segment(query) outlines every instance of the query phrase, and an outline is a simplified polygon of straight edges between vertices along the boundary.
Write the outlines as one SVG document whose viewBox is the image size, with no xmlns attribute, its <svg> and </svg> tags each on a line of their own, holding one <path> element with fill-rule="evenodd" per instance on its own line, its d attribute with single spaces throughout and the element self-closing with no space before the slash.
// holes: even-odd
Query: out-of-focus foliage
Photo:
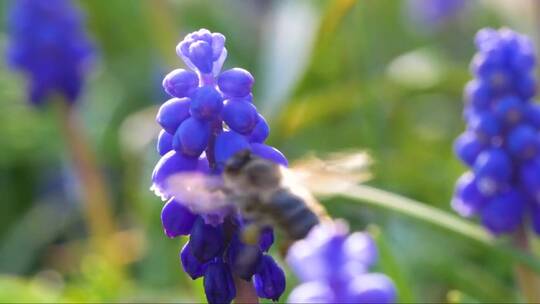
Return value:
<svg viewBox="0 0 540 304">
<path fill-rule="evenodd" d="M 159 104 L 168 98 L 162 94 L 161 81 L 166 72 L 183 65 L 175 56 L 175 45 L 185 34 L 203 27 L 222 33 L 228 38 L 229 59 L 224 69 L 237 66 L 251 70 L 255 78 L 254 103 L 267 116 L 272 129 L 271 145 L 280 148 L 291 161 L 311 151 L 320 153 L 351 148 L 368 150 L 374 159 L 372 184 L 414 198 L 450 212 L 449 203 L 456 179 L 465 169 L 452 154 L 452 141 L 464 128 L 461 117 L 463 86 L 469 78 L 468 65 L 474 51 L 472 39 L 478 28 L 508 26 L 536 38 L 539 20 L 530 15 L 532 0 L 511 1 L 469 0 L 466 8 L 452 19 L 432 27 L 420 26 L 409 18 L 406 1 L 302 0 L 273 1 L 211 0 L 80 0 L 91 35 L 100 51 L 98 63 L 78 105 L 85 126 L 113 194 L 115 216 L 122 231 L 112 239 L 125 244 L 125 273 L 118 272 L 89 245 L 78 195 L 79 188 L 65 151 L 54 109 L 39 112 L 26 106 L 24 79 L 8 70 L 4 60 L 0 63 L 0 300 L 39 301 L 200 301 L 204 299 L 201 282 L 193 283 L 181 269 L 178 256 L 182 243 L 165 237 L 159 219 L 162 203 L 149 191 L 151 170 L 158 157 L 154 150 L 158 129 L 153 120 Z M 381 253 L 377 269 L 394 278 L 402 301 L 516 301 L 519 297 L 512 275 L 512 264 L 506 258 L 464 238 L 402 216 L 341 199 L 329 199 L 324 202 L 332 215 L 347 219 L 355 231 L 374 224 Z M 10 1 L 0 0 L 0 55 L 4 58 L 6 43 L 5 13 Z M 288 292 L 297 281 L 288 273 Z"/>
</svg>

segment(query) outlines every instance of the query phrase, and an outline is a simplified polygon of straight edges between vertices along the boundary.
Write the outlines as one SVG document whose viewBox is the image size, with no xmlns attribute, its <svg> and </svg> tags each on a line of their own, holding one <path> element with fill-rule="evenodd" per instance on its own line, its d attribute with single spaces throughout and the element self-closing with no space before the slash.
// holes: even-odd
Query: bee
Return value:
<svg viewBox="0 0 540 304">
<path fill-rule="evenodd" d="M 234 154 L 226 163 L 222 174 L 216 176 L 193 173 L 180 173 L 171 177 L 168 182 L 171 194 L 195 213 L 203 214 L 239 212 L 250 224 L 244 230 L 242 237 L 246 243 L 253 244 L 257 242 L 261 229 L 269 226 L 278 228 L 291 241 L 302 239 L 319 223 L 330 219 L 325 209 L 316 199 L 309 189 L 301 184 L 310 184 L 312 190 L 318 193 L 328 195 L 336 191 L 342 191 L 346 186 L 367 178 L 366 170 L 369 159 L 365 153 L 337 154 L 324 161 L 312 156 L 304 159 L 291 169 L 254 155 L 248 149 Z"/>
</svg>

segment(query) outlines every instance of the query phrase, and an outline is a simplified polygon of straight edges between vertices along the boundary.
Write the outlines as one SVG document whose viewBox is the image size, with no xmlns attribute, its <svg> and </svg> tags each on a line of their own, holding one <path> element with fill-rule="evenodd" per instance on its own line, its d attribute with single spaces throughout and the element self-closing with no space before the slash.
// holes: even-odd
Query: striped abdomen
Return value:
<svg viewBox="0 0 540 304">
<path fill-rule="evenodd" d="M 270 196 L 269 201 L 265 204 L 261 204 L 267 216 L 271 218 L 273 222 L 287 234 L 290 239 L 295 240 L 303 239 L 313 227 L 319 223 L 319 218 L 306 204 L 303 199 L 295 195 L 286 189 L 279 189 Z"/>
</svg>

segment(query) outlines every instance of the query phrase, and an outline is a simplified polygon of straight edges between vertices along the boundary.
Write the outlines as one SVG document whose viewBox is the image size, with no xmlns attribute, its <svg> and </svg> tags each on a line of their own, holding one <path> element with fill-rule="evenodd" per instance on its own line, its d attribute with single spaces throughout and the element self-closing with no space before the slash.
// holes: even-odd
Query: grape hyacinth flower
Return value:
<svg viewBox="0 0 540 304">
<path fill-rule="evenodd" d="M 302 283 L 293 290 L 288 299 L 288 303 L 394 303 L 396 299 L 396 290 L 394 284 L 386 275 L 378 273 L 370 273 L 368 268 L 376 262 L 378 253 L 373 239 L 366 233 L 356 232 L 348 235 L 348 228 L 345 222 L 339 220 L 331 223 L 323 223 L 313 228 L 306 238 L 293 244 L 289 250 L 287 257 L 287 262 Z"/>
<path fill-rule="evenodd" d="M 467 130 L 456 139 L 454 146 L 455 153 L 471 170 L 458 179 L 452 205 L 459 214 L 465 217 L 479 216 L 484 226 L 495 235 L 514 232 L 528 221 L 526 217 L 530 217 L 534 230 L 540 234 L 538 210 L 540 202 L 540 137 L 538 133 L 540 126 L 540 106 L 532 102 L 535 92 L 536 82 L 533 73 L 535 65 L 535 57 L 533 45 L 529 38 L 505 28 L 499 30 L 489 29 L 479 30 L 475 40 L 478 51 L 471 62 L 471 68 L 476 78 L 468 83 L 465 89 L 466 104 L 464 111 L 464 117 L 468 125 Z"/>
<path fill-rule="evenodd" d="M 425 26 L 439 26 L 455 18 L 458 14 L 464 10 L 467 4 L 467 0 L 407 0 L 407 6 L 408 14 L 411 18 L 413 20 L 420 25 Z"/>
<path fill-rule="evenodd" d="M 79 96 L 88 64 L 93 52 L 93 48 L 84 31 L 82 14 L 73 6 L 70 0 L 15 0 L 8 19 L 8 26 L 10 34 L 10 41 L 7 53 L 8 64 L 14 68 L 25 73 L 29 80 L 29 100 L 34 105 L 42 105 L 52 94 L 57 94 L 64 98 L 69 104 L 73 104 Z"/>
<path fill-rule="evenodd" d="M 238 67 L 220 72 L 226 57 L 225 36 L 202 29 L 188 35 L 177 45 L 176 52 L 190 70 L 176 69 L 164 77 L 163 88 L 172 97 L 159 108 L 156 120 L 163 129 L 158 138 L 157 149 L 161 157 L 153 172 L 151 189 L 166 202 L 161 217 L 165 234 L 170 237 L 189 235 L 190 239 L 180 253 L 180 259 L 185 271 L 194 279 L 203 277 L 206 296 L 209 303 L 229 303 L 236 297 L 235 277 L 252 283 L 259 297 L 277 301 L 285 289 L 285 274 L 267 252 L 273 242 L 273 232 L 269 227 L 261 234 L 259 246 L 244 244 L 240 238 L 244 221 L 238 214 L 221 210 L 200 214 L 189 208 L 189 204 L 178 200 L 167 192 L 167 181 L 172 175 L 182 172 L 197 172 L 208 175 L 219 175 L 228 159 L 237 152 L 248 149 L 256 155 L 286 166 L 288 161 L 280 152 L 264 143 L 269 134 L 269 126 L 253 104 L 252 88 L 255 78 L 247 71 Z M 252 258 L 246 260 L 246 253 Z"/>
</svg>

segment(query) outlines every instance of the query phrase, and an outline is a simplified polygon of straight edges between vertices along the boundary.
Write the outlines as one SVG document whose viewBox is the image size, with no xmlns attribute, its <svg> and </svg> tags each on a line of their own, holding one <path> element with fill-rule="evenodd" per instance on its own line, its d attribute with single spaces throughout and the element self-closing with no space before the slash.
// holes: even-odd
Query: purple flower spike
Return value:
<svg viewBox="0 0 540 304">
<path fill-rule="evenodd" d="M 258 296 L 262 298 L 270 299 L 274 301 L 278 301 L 280 297 L 283 293 L 285 289 L 285 275 L 283 271 L 277 264 L 272 257 L 268 255 L 264 255 L 262 258 L 261 264 L 257 273 L 254 277 L 253 282 Z"/>
<path fill-rule="evenodd" d="M 479 216 L 486 229 L 494 235 L 512 233 L 519 227 L 527 225 L 531 222 L 535 226 L 536 208 L 529 208 L 528 204 L 539 204 L 540 198 L 540 167 L 537 163 L 540 150 L 540 107 L 532 102 L 536 89 L 536 82 L 534 77 L 535 59 L 533 44 L 529 38 L 505 28 L 497 30 L 487 28 L 478 32 L 475 41 L 478 51 L 471 63 L 471 70 L 475 78 L 468 83 L 465 89 L 465 118 L 469 130 L 457 139 L 455 145 L 455 153 L 472 171 L 459 177 L 452 202 L 452 208 L 465 217 Z"/>
<path fill-rule="evenodd" d="M 236 295 L 236 290 L 231 272 L 230 267 L 222 261 L 217 259 L 208 264 L 204 276 L 204 288 L 208 303 L 213 304 L 230 303 Z"/>
<path fill-rule="evenodd" d="M 79 97 L 83 84 L 94 50 L 85 32 L 83 21 L 83 16 L 70 0 L 19 0 L 14 2 L 8 17 L 8 25 L 10 37 L 7 53 L 7 61 L 10 66 L 25 73 L 28 78 L 30 101 L 33 105 L 43 104 L 47 98 L 57 94 L 63 97 L 69 104 L 73 104 Z"/>
<path fill-rule="evenodd" d="M 173 199 L 172 199 L 167 202 L 162 210 L 161 216 L 163 228 L 165 233 L 169 238 L 173 238 L 182 235 L 187 235 L 189 234 L 196 219 L 196 215 L 190 212 L 185 206 Z"/>
<path fill-rule="evenodd" d="M 164 206 L 162 220 L 166 234 L 170 237 L 190 234 L 190 241 L 182 250 L 180 257 L 185 271 L 193 280 L 203 276 L 206 295 L 209 303 L 230 303 L 236 294 L 233 276 L 249 281 L 257 277 L 259 295 L 277 300 L 285 287 L 285 277 L 270 257 L 263 258 L 274 242 L 272 226 L 265 228 L 257 245 L 244 244 L 238 237 L 244 228 L 246 220 L 238 209 L 230 205 L 220 196 L 224 193 L 219 190 L 223 182 L 220 176 L 226 162 L 237 152 L 252 149 L 255 154 L 282 165 L 287 165 L 287 160 L 278 150 L 263 144 L 269 135 L 269 126 L 253 103 L 252 89 L 255 79 L 247 70 L 234 68 L 219 74 L 227 55 L 224 35 L 203 29 L 187 35 L 177 46 L 176 50 L 189 69 L 175 69 L 163 79 L 164 90 L 173 97 L 160 107 L 156 120 L 162 128 L 157 145 L 161 158 L 154 169 L 151 189 L 163 199 L 176 198 Z M 198 195 L 198 186 L 215 190 L 216 197 L 208 200 L 213 203 L 203 202 L 204 197 Z"/>
</svg>

